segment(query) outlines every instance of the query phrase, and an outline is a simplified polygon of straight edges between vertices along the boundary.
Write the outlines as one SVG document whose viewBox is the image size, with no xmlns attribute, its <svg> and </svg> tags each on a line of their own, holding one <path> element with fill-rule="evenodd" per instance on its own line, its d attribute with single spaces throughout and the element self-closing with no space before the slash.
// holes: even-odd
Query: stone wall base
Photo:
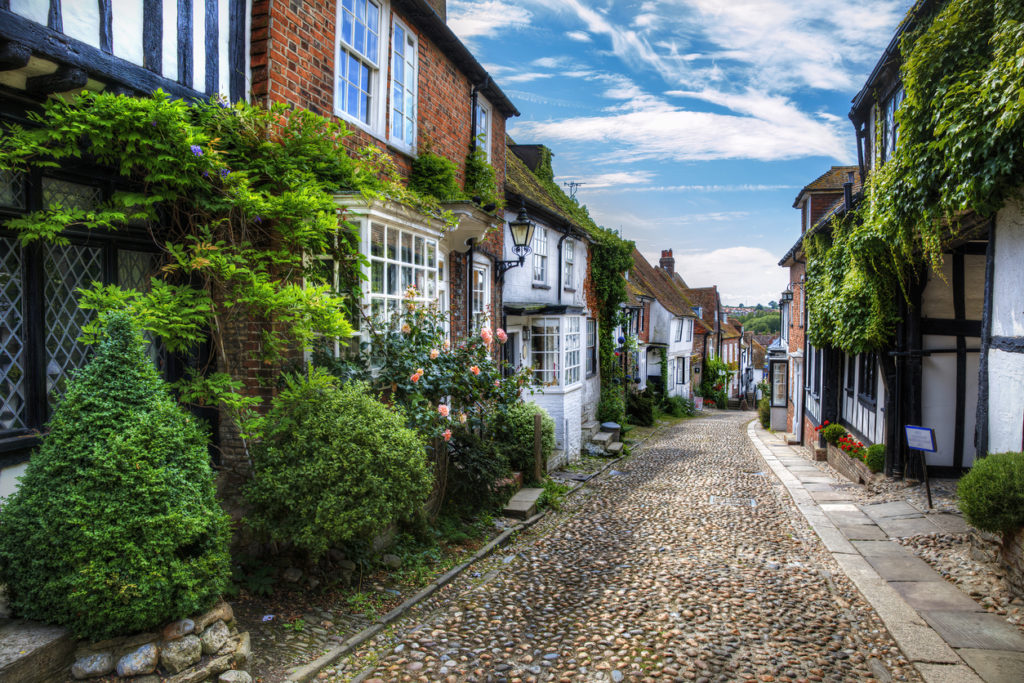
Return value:
<svg viewBox="0 0 1024 683">
<path fill-rule="evenodd" d="M 1000 562 L 1005 571 L 1005 578 L 1011 589 L 1018 597 L 1024 597 L 1024 529 L 1018 529 L 1015 533 L 1004 534 L 1000 548 Z"/>
<path fill-rule="evenodd" d="M 876 476 L 863 462 L 850 456 L 832 444 L 827 444 L 827 460 L 830 466 L 848 479 L 858 484 L 865 485 L 875 480 Z"/>
</svg>

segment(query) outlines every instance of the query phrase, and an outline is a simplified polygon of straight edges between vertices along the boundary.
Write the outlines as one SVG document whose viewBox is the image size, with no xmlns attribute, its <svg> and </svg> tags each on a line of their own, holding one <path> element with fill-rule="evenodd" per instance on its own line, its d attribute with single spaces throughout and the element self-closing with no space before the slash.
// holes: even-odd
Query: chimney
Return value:
<svg viewBox="0 0 1024 683">
<path fill-rule="evenodd" d="M 427 0 L 427 4 L 429 4 L 443 21 L 447 22 L 446 11 L 446 0 Z"/>
<path fill-rule="evenodd" d="M 669 249 L 667 250 L 662 250 L 659 266 L 670 275 L 674 274 L 674 266 L 675 262 L 673 256 L 673 251 Z"/>
<path fill-rule="evenodd" d="M 852 207 L 852 190 L 854 182 L 854 172 L 848 172 L 847 179 L 843 184 L 844 202 L 844 207 L 848 212 Z"/>
</svg>

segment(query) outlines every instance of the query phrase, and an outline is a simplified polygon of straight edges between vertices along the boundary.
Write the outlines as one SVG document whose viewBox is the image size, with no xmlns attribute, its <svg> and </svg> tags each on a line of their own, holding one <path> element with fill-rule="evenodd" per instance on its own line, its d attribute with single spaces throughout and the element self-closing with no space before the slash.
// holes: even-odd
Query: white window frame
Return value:
<svg viewBox="0 0 1024 683">
<path fill-rule="evenodd" d="M 692 342 L 693 336 L 693 319 L 685 319 L 686 331 L 686 335 L 685 342 Z"/>
<path fill-rule="evenodd" d="M 491 296 L 490 265 L 484 262 L 474 261 L 472 271 L 472 306 L 471 333 L 476 334 L 484 327 L 490 327 L 490 308 Z"/>
<path fill-rule="evenodd" d="M 529 343 L 530 359 L 535 383 L 546 386 L 559 386 L 561 377 L 561 322 L 559 317 L 540 317 L 530 319 L 529 324 L 531 335 Z M 553 339 L 553 348 L 537 350 L 536 345 L 542 339 Z M 550 359 L 550 367 L 538 362 L 541 358 Z M 544 331 L 538 334 L 537 324 Z"/>
<path fill-rule="evenodd" d="M 568 387 L 580 382 L 581 376 L 581 317 L 570 317 L 565 320 L 565 333 L 564 386 Z"/>
<path fill-rule="evenodd" d="M 364 226 L 363 255 L 368 260 L 365 296 L 368 316 L 372 319 L 390 322 L 394 314 L 399 311 L 409 285 L 415 286 L 418 294 L 411 299 L 418 304 L 425 305 L 437 304 L 440 290 L 448 291 L 447 282 L 442 286 L 440 280 L 443 273 L 439 273 L 438 264 L 440 249 L 438 238 L 403 225 L 396 225 L 376 217 L 366 219 Z M 375 252 L 374 236 L 378 228 L 383 229 L 384 242 L 380 251 Z M 403 249 L 405 244 L 409 245 L 409 261 L 405 260 Z M 389 278 L 394 272 L 394 286 Z M 420 251 L 418 263 L 416 251 Z M 378 290 L 378 272 L 380 285 Z M 388 250 L 393 246 L 393 252 Z"/>
<path fill-rule="evenodd" d="M 418 37 L 405 23 L 394 17 L 392 22 L 391 59 L 390 81 L 388 91 L 390 107 L 389 126 L 389 140 L 391 144 L 410 153 L 415 150 L 417 142 L 418 80 Z M 404 124 L 410 124 L 412 135 L 395 136 L 396 120 L 399 116 L 403 120 L 403 133 L 405 133 Z M 402 60 L 404 76 L 411 70 L 413 76 L 404 78 L 404 83 L 397 83 L 396 78 L 398 62 Z M 395 109 L 396 95 L 396 88 L 402 88 L 404 110 L 400 113 Z M 403 45 L 405 54 L 401 55 L 397 52 L 398 36 L 400 29 L 404 36 Z M 411 113 L 407 108 L 411 105 Z"/>
<path fill-rule="evenodd" d="M 586 322 L 586 330 L 587 334 L 586 345 L 586 352 L 587 362 L 586 375 L 588 378 L 596 376 L 599 364 L 598 352 L 597 347 L 598 343 L 597 334 L 597 320 L 589 317 Z M 593 358 L 593 368 L 591 368 L 590 362 Z"/>
<path fill-rule="evenodd" d="M 567 239 L 563 245 L 563 272 L 564 270 L 563 285 L 564 289 L 575 289 L 575 240 L 571 239 Z"/>
<path fill-rule="evenodd" d="M 535 230 L 532 242 L 533 260 L 533 282 L 541 284 L 546 283 L 547 273 L 547 247 L 548 243 L 547 230 L 544 226 L 537 225 Z"/>
<path fill-rule="evenodd" d="M 678 321 L 678 326 L 676 330 L 675 342 L 681 342 L 683 335 L 683 328 L 685 327 L 686 321 L 681 318 Z"/>
<path fill-rule="evenodd" d="M 686 384 L 686 358 L 676 358 L 676 385 L 682 385 Z"/>
<path fill-rule="evenodd" d="M 386 31 L 382 33 L 381 28 L 389 25 L 384 18 L 390 15 L 388 4 L 384 0 L 338 0 L 336 7 L 336 30 L 334 44 L 334 88 L 333 105 L 335 115 L 379 138 L 384 138 L 386 113 L 385 106 L 386 97 L 382 85 L 383 77 L 381 71 L 386 67 L 389 56 L 389 37 Z M 377 53 L 375 57 L 360 53 L 354 45 L 342 40 L 342 33 L 344 26 L 343 18 L 348 8 L 344 6 L 347 1 L 354 9 L 354 3 L 359 1 L 376 6 L 378 13 L 377 38 Z M 363 121 L 358 116 L 350 114 L 343 106 L 343 98 L 339 84 L 345 64 L 341 57 L 343 49 L 347 59 L 350 55 L 369 68 L 369 76 L 367 120 Z"/>
<path fill-rule="evenodd" d="M 477 100 L 476 109 L 473 114 L 477 124 L 476 129 L 477 140 L 475 142 L 480 146 L 482 146 L 488 163 L 491 163 L 491 149 L 492 145 L 491 124 L 493 109 L 484 97 L 478 93 Z M 481 127 L 481 116 L 483 119 L 483 124 Z"/>
</svg>

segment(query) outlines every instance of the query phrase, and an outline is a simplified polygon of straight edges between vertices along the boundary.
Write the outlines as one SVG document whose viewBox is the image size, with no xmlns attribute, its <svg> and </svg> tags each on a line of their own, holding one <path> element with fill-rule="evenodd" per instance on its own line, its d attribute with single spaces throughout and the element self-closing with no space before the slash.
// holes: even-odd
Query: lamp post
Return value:
<svg viewBox="0 0 1024 683">
<path fill-rule="evenodd" d="M 536 226 L 529 218 L 523 205 L 515 220 L 509 221 L 509 227 L 513 242 L 513 251 L 519 259 L 496 261 L 497 273 L 497 278 L 499 282 L 503 281 L 504 273 L 511 268 L 523 266 L 525 260 L 525 256 L 531 252 L 530 244 Z"/>
</svg>

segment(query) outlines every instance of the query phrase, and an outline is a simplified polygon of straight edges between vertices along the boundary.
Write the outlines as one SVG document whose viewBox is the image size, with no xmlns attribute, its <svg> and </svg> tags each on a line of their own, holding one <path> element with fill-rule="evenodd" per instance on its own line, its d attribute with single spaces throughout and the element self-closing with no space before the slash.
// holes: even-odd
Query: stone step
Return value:
<svg viewBox="0 0 1024 683">
<path fill-rule="evenodd" d="M 543 493 L 544 489 L 540 488 L 523 488 L 516 493 L 509 501 L 503 509 L 503 515 L 510 517 L 522 519 L 527 519 L 536 513 L 536 504 L 539 497 Z"/>
<path fill-rule="evenodd" d="M 67 669 L 72 663 L 76 642 L 66 630 L 59 627 L 13 619 L 0 619 L 0 681 L 18 681 L 22 683 L 43 683 L 63 679 Z"/>
<path fill-rule="evenodd" d="M 606 452 L 610 455 L 621 455 L 623 448 L 623 443 L 618 441 L 610 443 L 606 446 Z"/>
<path fill-rule="evenodd" d="M 612 432 L 599 432 L 591 437 L 590 441 L 596 445 L 604 447 L 608 444 L 614 441 Z"/>
<path fill-rule="evenodd" d="M 591 436 L 600 430 L 600 423 L 595 420 L 584 422 L 581 428 L 583 440 L 585 441 L 589 440 Z"/>
</svg>

